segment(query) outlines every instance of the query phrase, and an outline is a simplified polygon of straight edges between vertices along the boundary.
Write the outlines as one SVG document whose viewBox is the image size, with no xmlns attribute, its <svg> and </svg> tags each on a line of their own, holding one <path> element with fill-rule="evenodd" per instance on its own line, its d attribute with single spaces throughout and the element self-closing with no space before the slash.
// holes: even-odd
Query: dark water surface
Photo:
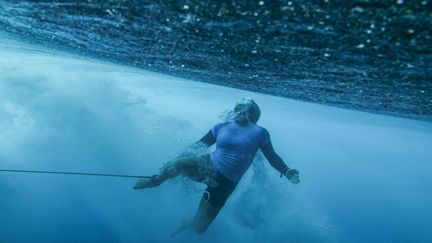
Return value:
<svg viewBox="0 0 432 243">
<path fill-rule="evenodd" d="M 420 1 L 377 1 L 371 0 L 337 1 L 326 0 L 320 1 L 248 1 L 244 0 L 226 1 L 116 1 L 112 0 L 96 1 L 24 1 L 2 0 L 0 4 L 0 31 L 15 38 L 58 49 L 186 78 L 302 100 L 425 120 L 432 120 L 432 2 L 428 0 Z"/>
</svg>

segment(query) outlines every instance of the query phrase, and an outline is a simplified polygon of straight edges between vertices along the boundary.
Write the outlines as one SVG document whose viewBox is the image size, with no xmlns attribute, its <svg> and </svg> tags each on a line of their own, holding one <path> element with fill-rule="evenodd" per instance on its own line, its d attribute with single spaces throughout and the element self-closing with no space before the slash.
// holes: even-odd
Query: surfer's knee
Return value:
<svg viewBox="0 0 432 243">
<path fill-rule="evenodd" d="M 184 158 L 178 159 L 174 164 L 175 167 L 179 169 L 183 169 L 192 167 L 196 165 L 197 163 L 197 159 L 193 157 L 186 157 Z"/>
<path fill-rule="evenodd" d="M 199 236 L 200 235 L 204 234 L 208 227 L 209 226 L 198 226 L 200 227 L 196 227 L 194 228 L 195 234 L 196 232 Z"/>
<path fill-rule="evenodd" d="M 190 157 L 191 158 L 187 158 L 179 159 L 176 164 L 175 162 L 174 168 L 181 173 L 186 176 L 191 177 L 197 176 L 198 171 L 199 172 L 197 160 L 196 158 Z"/>
<path fill-rule="evenodd" d="M 195 218 L 195 222 L 193 225 L 193 229 L 197 234 L 201 234 L 205 233 L 205 232 L 212 223 L 217 215 L 220 209 L 218 208 L 213 207 L 209 202 L 204 199 L 203 199 L 198 210 L 197 214 Z"/>
</svg>

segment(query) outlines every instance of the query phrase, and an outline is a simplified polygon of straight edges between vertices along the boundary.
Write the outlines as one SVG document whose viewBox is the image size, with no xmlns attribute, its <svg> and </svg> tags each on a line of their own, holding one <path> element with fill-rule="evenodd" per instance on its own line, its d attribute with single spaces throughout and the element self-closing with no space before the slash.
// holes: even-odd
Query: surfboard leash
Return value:
<svg viewBox="0 0 432 243">
<path fill-rule="evenodd" d="M 45 174 L 69 175 L 91 176 L 99 176 L 110 177 L 131 178 L 151 178 L 151 176 L 130 175 L 114 174 L 96 173 L 76 172 L 53 171 L 30 170 L 7 169 L 0 169 L 0 172 L 21 173 Z"/>
</svg>

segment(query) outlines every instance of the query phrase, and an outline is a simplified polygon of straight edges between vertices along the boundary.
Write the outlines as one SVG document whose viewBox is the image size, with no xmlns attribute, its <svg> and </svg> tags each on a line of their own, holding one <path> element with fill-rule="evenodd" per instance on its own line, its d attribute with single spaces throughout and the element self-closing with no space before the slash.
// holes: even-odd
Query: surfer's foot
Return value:
<svg viewBox="0 0 432 243">
<path fill-rule="evenodd" d="M 142 178 L 138 180 L 133 188 L 134 189 L 141 189 L 155 187 L 161 184 L 162 183 L 158 180 L 156 175 L 151 176 L 153 177 L 146 178 Z"/>
</svg>

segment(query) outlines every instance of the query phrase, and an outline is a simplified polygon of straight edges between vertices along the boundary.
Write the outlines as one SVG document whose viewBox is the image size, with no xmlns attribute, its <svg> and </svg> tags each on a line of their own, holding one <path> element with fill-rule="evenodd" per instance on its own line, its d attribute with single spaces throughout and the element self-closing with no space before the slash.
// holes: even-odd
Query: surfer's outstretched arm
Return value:
<svg viewBox="0 0 432 243">
<path fill-rule="evenodd" d="M 271 141 L 260 148 L 266 158 L 269 162 L 271 166 L 281 173 L 281 175 L 285 175 L 291 182 L 295 183 L 299 183 L 299 174 L 298 170 L 292 169 L 289 168 L 282 159 L 275 151 L 273 147 Z"/>
</svg>

